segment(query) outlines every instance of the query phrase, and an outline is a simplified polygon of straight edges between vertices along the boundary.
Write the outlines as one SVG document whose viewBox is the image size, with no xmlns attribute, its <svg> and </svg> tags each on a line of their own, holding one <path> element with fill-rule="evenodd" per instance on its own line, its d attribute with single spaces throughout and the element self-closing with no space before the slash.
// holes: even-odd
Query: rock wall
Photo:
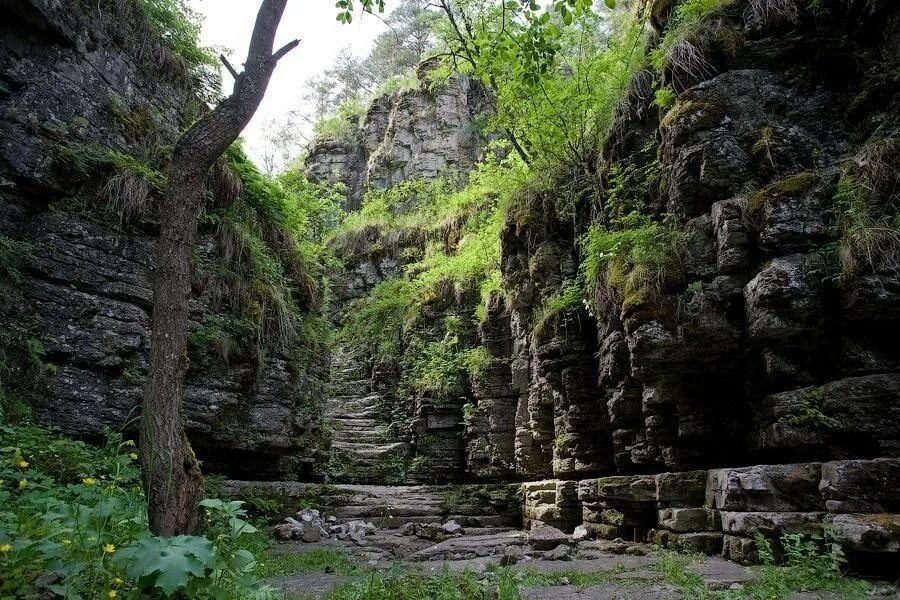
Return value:
<svg viewBox="0 0 900 600">
<path fill-rule="evenodd" d="M 715 21 L 741 43 L 729 48 L 707 47 L 709 68 L 704 77 L 689 82 L 664 70 L 661 83 L 676 85 L 677 101 L 663 115 L 652 102 L 653 72 L 638 72 L 616 121 L 599 168 L 659 169 L 659 185 L 630 190 L 645 207 L 667 214 L 681 241 L 671 251 L 677 255 L 678 275 L 662 282 L 659 296 L 650 301 L 634 301 L 603 281 L 596 292 L 597 318 L 577 306 L 535 331 L 535 316 L 542 303 L 576 278 L 578 232 L 570 225 L 583 219 L 528 219 L 529 214 L 547 215 L 550 198 L 534 197 L 508 220 L 503 236 L 503 275 L 512 299 L 514 382 L 521 381 L 516 440 L 517 467 L 525 476 L 573 479 L 592 473 L 641 473 L 768 461 L 897 457 L 896 412 L 900 406 L 895 310 L 889 305 L 897 290 L 897 271 L 860 268 L 835 280 L 837 260 L 829 254 L 838 242 L 834 200 L 841 173 L 860 161 L 884 161 L 889 190 L 874 202 L 896 203 L 898 82 L 888 73 L 897 66 L 897 10 L 887 3 L 872 3 L 851 32 L 842 26 L 860 5 L 837 3 L 815 18 L 802 13 L 794 23 L 753 21 L 753 11 L 742 4 Z M 601 196 L 584 202 L 587 214 L 612 210 Z M 655 12 L 664 16 L 670 4 L 657 1 Z M 873 66 L 867 72 L 851 56 Z"/>
<path fill-rule="evenodd" d="M 22 331 L 42 342 L 47 361 L 56 367 L 32 399 L 33 419 L 79 437 L 96 438 L 107 428 L 134 427 L 148 357 L 154 227 L 152 216 L 127 227 L 98 198 L 103 182 L 73 171 L 64 149 L 100 148 L 137 156 L 172 142 L 200 105 L 184 66 L 146 26 L 143 14 L 131 2 L 118 2 L 111 12 L 75 8 L 47 0 L 25 0 L 8 5 L 0 39 L 0 234 L 29 244 L 33 255 L 20 282 L 4 285 L 0 307 L 0 331 Z M 311 473 L 312 447 L 321 396 L 314 365 L 301 374 L 279 357 L 228 364 L 193 355 L 185 401 L 189 435 L 206 470 L 235 476 L 296 477 Z M 209 307 L 212 282 L 196 286 L 191 313 L 195 328 Z M 215 242 L 205 237 L 198 252 L 215 253 Z"/>
<path fill-rule="evenodd" d="M 419 69 L 420 87 L 382 96 L 374 100 L 363 118 L 346 124 L 348 130 L 341 138 L 316 138 L 305 161 L 311 178 L 317 181 L 340 182 L 346 185 L 347 195 L 346 210 L 357 210 L 367 187 L 384 188 L 412 179 L 433 179 L 440 176 L 457 177 L 464 176 L 480 158 L 484 143 L 476 122 L 485 112 L 484 90 L 469 77 L 454 76 L 447 81 L 433 86 L 425 79 L 430 65 L 426 63 Z"/>
<path fill-rule="evenodd" d="M 572 213 L 557 210 L 553 191 L 523 194 L 509 214 L 501 238 L 504 299 L 493 298 L 474 338 L 490 352 L 490 366 L 437 415 L 420 402 L 409 417 L 448 433 L 431 451 L 416 444 L 433 431 L 414 434 L 410 452 L 438 466 L 445 478 L 526 480 L 523 499 L 525 525 L 548 524 L 567 530 L 583 524 L 592 535 L 654 542 L 684 550 L 721 554 L 744 563 L 756 560 L 755 533 L 777 540 L 783 533 L 812 533 L 826 523 L 859 565 L 894 564 L 897 558 L 897 509 L 887 498 L 896 487 L 895 464 L 900 454 L 900 370 L 897 268 L 889 261 L 880 263 L 847 238 L 842 191 L 852 178 L 863 178 L 875 210 L 898 206 L 900 10 L 891 2 L 832 1 L 817 12 L 759 13 L 760 2 L 739 2 L 704 22 L 698 33 L 706 63 L 696 71 L 670 61 L 660 74 L 649 67 L 637 72 L 619 109 L 598 165 L 606 192 L 578 199 Z M 672 233 L 668 273 L 658 276 L 652 290 L 626 291 L 601 278 L 589 304 L 570 306 L 547 316 L 542 308 L 578 282 L 584 227 L 639 208 L 659 218 Z M 648 53 L 665 34 L 674 1 L 656 0 Z M 471 310 L 465 299 L 437 298 L 424 327 L 434 327 L 443 314 Z M 677 95 L 672 107 L 659 108 L 653 90 L 668 85 Z M 616 180 L 626 172 L 628 205 L 614 205 Z M 455 421 L 463 401 L 469 412 L 461 429 Z M 386 186 L 397 181 L 371 176 L 365 181 Z M 459 435 L 463 448 L 448 442 Z"/>
<path fill-rule="evenodd" d="M 821 535 L 824 522 L 833 540 L 839 542 L 856 568 L 888 574 L 900 561 L 900 518 L 894 492 L 900 463 L 897 458 L 785 464 L 662 473 L 654 475 L 609 476 L 578 481 L 548 480 L 524 483 L 524 519 L 527 527 L 550 525 L 570 532 L 578 525 L 583 525 L 585 536 L 652 543 L 686 552 L 720 555 L 745 564 L 759 562 L 757 534 L 768 540 L 777 554 L 781 550 L 778 540 L 785 534 Z"/>
</svg>

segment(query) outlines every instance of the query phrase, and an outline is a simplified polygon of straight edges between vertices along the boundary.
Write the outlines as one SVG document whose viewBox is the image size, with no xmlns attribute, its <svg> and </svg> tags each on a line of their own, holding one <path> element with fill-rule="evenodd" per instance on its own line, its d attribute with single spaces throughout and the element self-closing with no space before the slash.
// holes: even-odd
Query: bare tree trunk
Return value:
<svg viewBox="0 0 900 600">
<path fill-rule="evenodd" d="M 185 375 L 189 365 L 186 350 L 186 331 L 190 290 L 190 263 L 201 213 L 205 178 L 214 162 L 240 134 L 258 108 L 278 60 L 299 44 L 296 39 L 273 54 L 274 37 L 288 0 L 263 0 L 255 24 L 244 72 L 239 74 L 226 62 L 235 79 L 233 92 L 214 109 L 203 116 L 182 135 L 174 149 L 168 184 L 160 209 L 161 218 L 154 279 L 150 369 L 143 402 L 140 436 L 141 458 L 151 532 L 157 535 L 173 535 L 196 532 L 199 522 L 198 503 L 201 499 L 202 481 L 200 467 L 185 433 L 182 406 Z"/>
</svg>

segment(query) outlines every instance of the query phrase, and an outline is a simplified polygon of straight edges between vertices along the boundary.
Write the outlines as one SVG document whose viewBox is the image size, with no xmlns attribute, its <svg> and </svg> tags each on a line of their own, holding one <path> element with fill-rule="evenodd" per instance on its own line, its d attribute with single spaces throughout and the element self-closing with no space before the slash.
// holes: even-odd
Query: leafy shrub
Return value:
<svg viewBox="0 0 900 600">
<path fill-rule="evenodd" d="M 726 600 L 751 599 L 787 598 L 797 592 L 812 591 L 832 591 L 849 600 L 865 598 L 869 586 L 866 582 L 847 577 L 842 574 L 842 568 L 846 561 L 841 546 L 835 542 L 832 531 L 825 525 L 821 534 L 806 536 L 799 534 L 782 535 L 778 551 L 770 541 L 758 532 L 754 538 L 759 559 L 763 564 L 758 577 L 739 592 L 732 592 L 725 595 Z M 782 566 L 777 564 L 780 555 Z"/>
<path fill-rule="evenodd" d="M 359 127 L 368 110 L 366 103 L 358 95 L 341 104 L 334 113 L 314 124 L 313 133 L 315 138 L 333 140 L 346 141 L 357 133 Z"/>
<path fill-rule="evenodd" d="M 583 287 L 580 281 L 574 281 L 566 284 L 554 294 L 544 299 L 534 318 L 532 333 L 537 338 L 542 338 L 546 328 L 557 323 L 565 313 L 583 305 L 584 301 Z"/>
<path fill-rule="evenodd" d="M 249 549 L 256 529 L 244 519 L 245 513 L 240 502 L 204 501 L 209 537 L 154 537 L 148 533 L 144 498 L 132 442 L 123 440 L 121 435 L 107 432 L 106 443 L 100 448 L 69 440 L 37 427 L 0 427 L 4 446 L 0 447 L 0 592 L 0 597 L 31 598 L 53 593 L 66 598 L 190 598 L 242 600 L 246 598 L 274 598 L 272 591 L 262 586 L 254 576 L 255 560 Z"/>
</svg>

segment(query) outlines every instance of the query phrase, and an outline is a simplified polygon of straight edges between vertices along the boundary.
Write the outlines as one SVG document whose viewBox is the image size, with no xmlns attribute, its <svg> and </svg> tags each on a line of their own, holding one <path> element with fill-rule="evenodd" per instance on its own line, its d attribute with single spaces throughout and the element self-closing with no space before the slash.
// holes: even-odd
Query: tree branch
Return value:
<svg viewBox="0 0 900 600">
<path fill-rule="evenodd" d="M 239 77 L 239 75 L 223 53 L 219 55 L 220 60 L 235 80 Z"/>
<path fill-rule="evenodd" d="M 286 44 L 281 48 L 273 54 L 273 58 L 276 62 L 282 58 L 288 53 L 298 46 L 300 42 L 300 39 L 296 39 Z"/>
</svg>

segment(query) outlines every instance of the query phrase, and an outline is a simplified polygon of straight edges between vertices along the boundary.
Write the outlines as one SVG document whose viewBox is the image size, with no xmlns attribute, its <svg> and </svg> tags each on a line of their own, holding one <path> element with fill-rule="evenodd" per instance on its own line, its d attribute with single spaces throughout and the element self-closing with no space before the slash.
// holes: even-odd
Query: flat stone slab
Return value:
<svg viewBox="0 0 900 600">
<path fill-rule="evenodd" d="M 410 560 L 420 560 L 424 561 L 444 558 L 450 559 L 457 554 L 462 559 L 501 554 L 504 548 L 510 545 L 523 545 L 525 541 L 523 532 L 514 530 L 505 532 L 481 535 L 466 535 L 455 538 L 451 538 L 419 550 L 410 556 Z"/>
<path fill-rule="evenodd" d="M 679 600 L 682 595 L 673 587 L 662 585 L 630 585 L 622 583 L 609 583 L 581 588 L 573 586 L 556 586 L 529 588 L 522 590 L 521 595 L 524 600 L 623 600 L 637 598 L 644 600 Z"/>
<path fill-rule="evenodd" d="M 700 575 L 707 587 L 712 590 L 726 589 L 735 584 L 745 584 L 753 580 L 758 576 L 745 567 L 718 557 L 708 557 L 701 561 L 690 565 L 688 569 Z"/>
</svg>

